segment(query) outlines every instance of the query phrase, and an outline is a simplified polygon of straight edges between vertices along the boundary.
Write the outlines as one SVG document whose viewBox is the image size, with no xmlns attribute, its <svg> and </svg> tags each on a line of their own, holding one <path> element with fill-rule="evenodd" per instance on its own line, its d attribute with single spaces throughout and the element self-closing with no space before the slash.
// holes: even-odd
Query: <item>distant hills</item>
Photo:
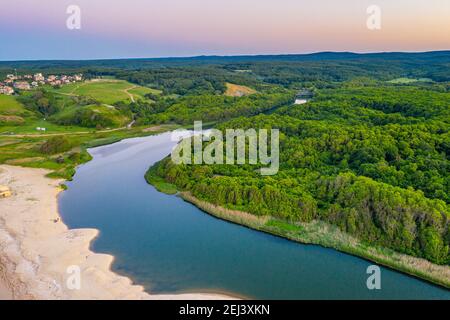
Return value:
<svg viewBox="0 0 450 320">
<path fill-rule="evenodd" d="M 277 61 L 281 62 L 288 61 L 294 62 L 301 61 L 352 60 L 376 59 L 395 60 L 402 60 L 406 59 L 413 60 L 445 60 L 450 62 L 450 50 L 442 51 L 416 52 L 390 52 L 368 53 L 338 52 L 321 52 L 305 54 L 254 55 L 219 56 L 219 55 L 184 57 L 146 58 L 103 59 L 83 60 L 40 60 L 18 61 L 0 61 L 0 67 L 4 68 L 8 67 L 23 68 L 44 67 L 46 68 L 60 66 L 75 68 L 90 66 L 113 66 L 134 68 L 138 66 L 165 64 L 195 64 L 202 63 L 215 64 L 238 63 L 265 61 Z"/>
</svg>

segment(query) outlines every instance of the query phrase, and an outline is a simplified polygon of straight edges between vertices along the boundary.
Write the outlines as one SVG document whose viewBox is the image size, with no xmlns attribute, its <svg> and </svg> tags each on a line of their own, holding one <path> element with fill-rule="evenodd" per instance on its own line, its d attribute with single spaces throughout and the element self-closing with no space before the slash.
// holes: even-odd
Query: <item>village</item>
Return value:
<svg viewBox="0 0 450 320">
<path fill-rule="evenodd" d="M 50 75 L 46 77 L 41 73 L 37 73 L 33 75 L 31 74 L 19 75 L 15 74 L 8 74 L 4 80 L 0 82 L 0 94 L 8 95 L 12 95 L 21 90 L 30 90 L 37 87 L 44 85 L 50 85 L 54 87 L 81 81 L 83 80 L 83 74 L 67 75 Z"/>
</svg>

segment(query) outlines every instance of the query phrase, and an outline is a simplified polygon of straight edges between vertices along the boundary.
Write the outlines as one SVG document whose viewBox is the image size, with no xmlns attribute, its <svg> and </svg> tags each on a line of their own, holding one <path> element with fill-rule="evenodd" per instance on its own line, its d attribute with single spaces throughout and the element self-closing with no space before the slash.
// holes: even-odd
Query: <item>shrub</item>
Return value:
<svg viewBox="0 0 450 320">
<path fill-rule="evenodd" d="M 71 148 L 71 144 L 69 140 L 66 137 L 62 136 L 56 136 L 49 139 L 44 143 L 40 146 L 39 150 L 41 153 L 48 154 L 55 154 L 67 151 Z"/>
</svg>

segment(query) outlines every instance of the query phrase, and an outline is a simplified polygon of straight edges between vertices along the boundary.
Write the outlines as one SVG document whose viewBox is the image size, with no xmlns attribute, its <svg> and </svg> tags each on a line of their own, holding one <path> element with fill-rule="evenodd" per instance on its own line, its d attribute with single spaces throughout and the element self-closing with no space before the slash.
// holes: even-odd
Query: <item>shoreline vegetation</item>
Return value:
<svg viewBox="0 0 450 320">
<path fill-rule="evenodd" d="M 76 167 L 85 163 L 91 160 L 91 156 L 87 151 L 88 149 L 115 143 L 124 139 L 142 137 L 158 134 L 181 127 L 179 125 L 169 124 L 165 125 L 142 126 L 130 128 L 121 128 L 108 131 L 100 131 L 86 132 L 81 134 L 77 132 L 60 132 L 54 133 L 50 136 L 33 134 L 27 135 L 16 135 L 9 137 L 2 137 L 7 141 L 2 145 L 1 143 L 0 164 L 12 165 L 33 168 L 41 168 L 49 170 L 48 177 L 58 179 L 71 180 L 76 171 Z M 7 139 L 11 139 L 10 143 Z"/>
<path fill-rule="evenodd" d="M 15 272 L 19 265 L 23 268 L 30 263 L 29 256 L 39 257 L 39 252 L 2 251 L 12 253 L 16 258 L 15 262 L 4 254 L 0 255 L 0 282 L 12 292 L 3 292 L 6 298 L 23 299 L 70 299 L 74 298 L 135 299 L 229 299 L 230 296 L 215 294 L 148 295 L 142 287 L 133 285 L 130 279 L 116 275 L 110 268 L 113 261 L 113 256 L 94 253 L 89 250 L 90 244 L 98 235 L 98 230 L 70 230 L 61 222 L 57 207 L 57 196 L 64 188 L 63 179 L 56 179 L 50 170 L 6 165 L 2 164 L 0 172 L 1 181 L 5 180 L 4 170 L 23 172 L 28 179 L 9 174 L 9 184 L 13 185 L 14 196 L 10 199 L 2 199 L 2 205 L 12 200 L 14 204 L 0 216 L 0 221 L 7 231 L 6 223 L 21 224 L 16 220 L 25 218 L 16 212 L 21 209 L 16 203 L 25 203 L 27 210 L 23 210 L 22 214 L 32 214 L 32 218 L 36 217 L 36 206 L 40 204 L 52 210 L 41 210 L 41 214 L 52 215 L 52 218 L 33 220 L 38 224 L 30 227 L 42 229 L 42 222 L 53 228 L 58 227 L 64 230 L 58 235 L 66 241 L 55 241 L 48 235 L 39 239 L 48 245 L 53 244 L 58 256 L 49 257 L 47 263 L 61 260 L 60 252 L 62 247 L 77 239 L 78 249 L 63 251 L 77 253 L 69 259 L 88 257 L 85 262 L 94 263 L 85 267 L 83 271 L 90 277 L 94 277 L 93 281 L 97 286 L 94 292 L 82 292 L 61 291 L 61 284 L 58 290 L 40 291 L 42 283 L 35 275 Z M 218 218 L 297 242 L 320 245 L 358 256 L 444 287 L 450 289 L 450 282 L 439 278 L 443 273 L 446 279 L 450 279 L 449 271 L 444 267 L 435 265 L 425 260 L 402 255 L 389 250 L 380 251 L 366 247 L 352 238 L 335 229 L 330 233 L 330 226 L 319 222 L 295 225 L 266 217 L 262 218 L 248 213 L 222 208 L 200 200 L 185 192 L 178 194 L 185 200 L 195 205 L 204 211 Z M 151 168 L 146 175 L 146 180 L 160 191 L 172 195 L 179 192 L 175 186 L 151 174 Z M 2 233 L 0 239 L 0 245 L 19 250 L 21 242 L 29 242 L 26 234 L 20 236 Z M 94 276 L 102 278 L 106 274 L 109 280 L 115 279 L 128 290 L 132 288 L 133 295 L 123 295 L 121 289 L 111 294 L 103 291 L 109 281 L 103 278 L 103 283 Z M 89 142 L 86 149 L 116 142 L 128 137 L 112 137 L 93 143 Z M 63 284 L 66 274 L 63 269 L 51 276 L 47 274 L 42 278 L 48 281 L 53 276 Z M 47 272 L 46 268 L 53 269 L 47 264 L 45 268 L 41 265 L 38 269 Z M 154 134 L 161 133 L 159 129 L 145 131 Z M 41 198 L 36 197 L 31 194 L 39 190 Z M 32 183 L 37 178 L 41 186 Z M 11 221 L 12 215 L 16 218 Z M 24 181 L 29 182 L 25 186 Z"/>
<path fill-rule="evenodd" d="M 176 186 L 167 182 L 162 178 L 155 175 L 155 166 L 151 166 L 145 176 L 147 182 L 161 192 L 171 195 L 178 195 L 184 200 L 194 205 L 206 213 L 223 220 L 292 241 L 304 244 L 318 245 L 326 248 L 330 248 L 368 260 L 392 269 L 445 288 L 450 289 L 450 268 L 434 264 L 424 259 L 414 257 L 399 253 L 390 249 L 366 245 L 357 239 L 343 232 L 336 227 L 321 221 L 315 220 L 308 223 L 292 223 L 267 216 L 257 216 L 246 212 L 230 209 L 215 205 L 197 198 L 188 191 L 178 191 Z"/>
</svg>

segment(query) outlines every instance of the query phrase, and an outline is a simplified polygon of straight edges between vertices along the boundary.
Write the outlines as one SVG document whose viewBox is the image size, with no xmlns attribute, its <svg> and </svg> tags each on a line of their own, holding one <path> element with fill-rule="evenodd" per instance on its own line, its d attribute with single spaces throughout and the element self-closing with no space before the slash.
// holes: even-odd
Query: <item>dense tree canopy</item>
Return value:
<svg viewBox="0 0 450 320">
<path fill-rule="evenodd" d="M 292 221 L 325 220 L 369 243 L 384 246 L 440 264 L 450 264 L 449 244 L 450 238 L 449 224 L 450 214 L 449 134 L 450 122 L 449 113 L 450 93 L 437 90 L 432 86 L 425 88 L 418 86 L 363 86 L 349 88 L 346 83 L 337 88 L 319 90 L 314 100 L 304 105 L 292 105 L 280 108 L 271 114 L 237 118 L 220 125 L 219 129 L 234 128 L 277 128 L 281 130 L 280 145 L 280 171 L 276 176 L 263 177 L 255 170 L 257 166 L 245 165 L 175 165 L 167 158 L 158 165 L 155 173 L 182 189 L 191 191 L 195 196 L 221 206 L 247 211 L 257 215 L 269 215 Z"/>
</svg>

